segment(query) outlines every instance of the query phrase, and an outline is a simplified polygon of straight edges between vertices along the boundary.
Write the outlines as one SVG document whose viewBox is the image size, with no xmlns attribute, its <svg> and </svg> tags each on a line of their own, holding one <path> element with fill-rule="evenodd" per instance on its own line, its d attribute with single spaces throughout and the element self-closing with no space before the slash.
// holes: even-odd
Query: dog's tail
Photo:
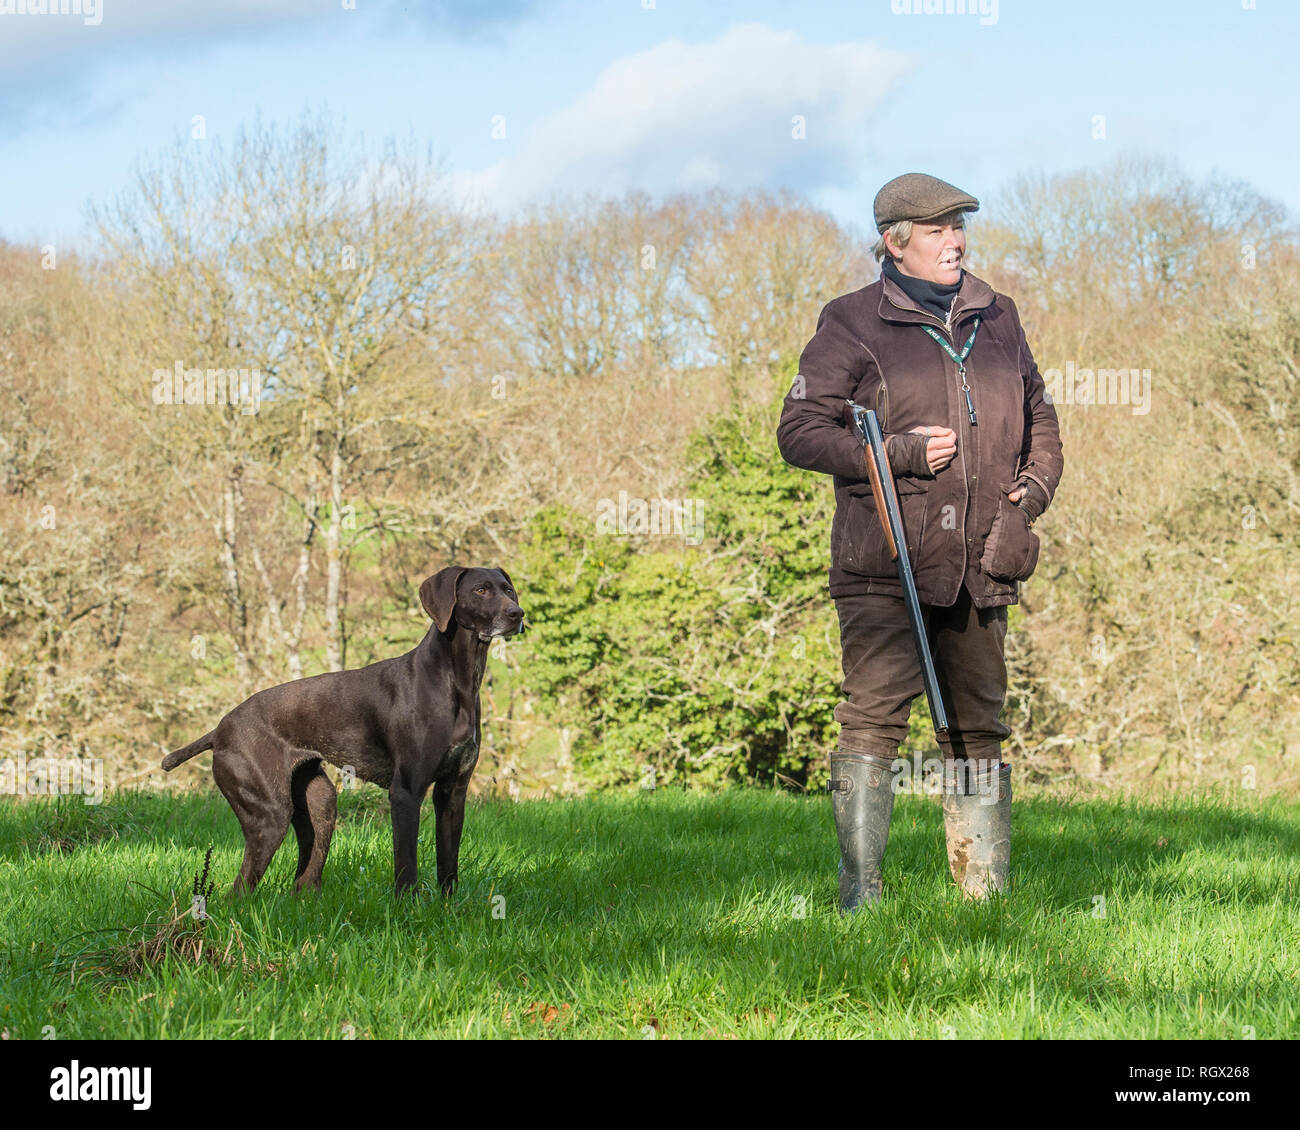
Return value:
<svg viewBox="0 0 1300 1130">
<path fill-rule="evenodd" d="M 214 747 L 215 729 L 186 746 L 167 755 L 161 763 L 164 771 L 169 771 L 187 760 L 201 753 Z"/>
</svg>

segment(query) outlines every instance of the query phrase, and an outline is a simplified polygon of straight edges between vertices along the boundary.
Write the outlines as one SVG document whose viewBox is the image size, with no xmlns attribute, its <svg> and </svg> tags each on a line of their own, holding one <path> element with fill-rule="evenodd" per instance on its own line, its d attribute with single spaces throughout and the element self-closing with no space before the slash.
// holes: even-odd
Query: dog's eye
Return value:
<svg viewBox="0 0 1300 1130">
<path fill-rule="evenodd" d="M 474 590 L 476 594 L 480 595 L 484 595 L 487 591 L 485 586 L 479 586 Z"/>
</svg>

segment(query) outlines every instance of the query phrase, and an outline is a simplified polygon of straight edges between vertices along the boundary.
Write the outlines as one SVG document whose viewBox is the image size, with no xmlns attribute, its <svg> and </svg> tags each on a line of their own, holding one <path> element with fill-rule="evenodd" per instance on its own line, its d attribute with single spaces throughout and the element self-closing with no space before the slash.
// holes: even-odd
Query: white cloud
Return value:
<svg viewBox="0 0 1300 1130">
<path fill-rule="evenodd" d="M 288 48 L 302 48 L 316 34 L 361 36 L 397 30 L 457 40 L 480 38 L 531 18 L 539 9 L 565 0 L 428 0 L 416 5 L 403 0 L 359 0 L 353 9 L 345 9 L 339 0 L 0 0 L 0 102 L 6 109 L 0 120 L 0 133 L 16 133 L 36 123 L 62 121 L 116 112 L 97 105 L 96 73 L 103 67 L 123 63 L 155 65 L 159 62 L 194 57 L 231 43 L 275 35 Z"/>
<path fill-rule="evenodd" d="M 198 55 L 226 43 L 287 29 L 311 30 L 322 24 L 322 6 L 314 0 L 224 0 L 216 2 L 180 3 L 176 0 L 96 0 L 47 0 L 43 7 L 55 12 L 35 13 L 36 0 L 0 0 L 0 102 L 6 109 L 0 120 L 0 135 L 14 135 L 33 128 L 53 129 L 116 116 L 123 104 L 122 96 L 106 98 L 99 81 L 105 67 L 152 66 Z"/>
<path fill-rule="evenodd" d="M 71 61 L 68 56 L 91 56 L 125 44 L 142 44 L 180 38 L 235 36 L 296 22 L 306 23 L 320 16 L 321 6 L 316 0 L 223 0 L 219 3 L 179 3 L 175 0 L 66 0 L 47 0 L 45 7 L 74 9 L 67 14 L 27 12 L 37 0 L 0 0 L 3 34 L 0 38 L 0 67 L 28 69 Z"/>
<path fill-rule="evenodd" d="M 634 187 L 655 193 L 715 186 L 783 185 L 806 190 L 853 183 L 867 150 L 871 127 L 885 99 L 912 67 L 911 57 L 866 41 L 828 45 L 806 43 L 795 33 L 756 24 L 734 25 L 716 42 L 691 45 L 675 39 L 609 64 L 586 93 L 542 123 L 513 155 L 484 170 L 456 175 L 457 189 L 506 209 L 548 192 L 592 189 L 615 194 Z M 806 137 L 800 141 L 792 137 L 795 115 L 802 116 Z"/>
<path fill-rule="evenodd" d="M 336 30 L 348 20 L 358 24 L 376 13 L 389 20 L 412 22 L 436 31 L 462 36 L 475 34 L 482 29 L 526 20 L 543 0 L 427 0 L 415 6 L 399 0 L 358 0 L 353 9 L 345 9 L 339 0 L 29 0 L 0 0 L 0 66 L 30 68 L 43 61 L 63 61 L 68 53 L 90 53 L 125 44 L 138 45 L 176 41 L 219 43 L 225 40 L 276 29 L 326 27 Z"/>
</svg>

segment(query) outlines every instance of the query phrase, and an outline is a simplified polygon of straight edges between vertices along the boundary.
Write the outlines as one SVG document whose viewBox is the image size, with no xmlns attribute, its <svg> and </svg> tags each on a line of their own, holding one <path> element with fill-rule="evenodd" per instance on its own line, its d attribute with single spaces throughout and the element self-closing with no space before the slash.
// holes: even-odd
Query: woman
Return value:
<svg viewBox="0 0 1300 1130">
<path fill-rule="evenodd" d="M 789 464 L 835 476 L 836 509 L 831 534 L 830 590 L 839 616 L 845 696 L 834 714 L 842 726 L 830 770 L 840 854 L 840 905 L 845 914 L 882 895 L 881 866 L 894 799 L 892 765 L 907 728 L 911 702 L 924 686 L 897 575 L 874 505 L 862 447 L 844 421 L 846 399 L 876 410 L 885 436 L 920 599 L 950 726 L 941 743 L 945 760 L 944 814 L 951 871 L 965 896 L 979 898 L 1006 887 L 1009 869 L 1011 766 L 1002 761 L 1002 743 L 1011 732 L 999 719 L 1007 688 L 1004 649 L 1008 607 L 1037 563 L 1038 541 L 1030 526 L 1052 500 L 1063 467 L 1058 425 L 1012 301 L 964 270 L 964 213 L 979 209 L 976 198 L 935 177 L 912 172 L 886 183 L 874 200 L 881 279 L 824 306 L 777 427 L 780 452 Z"/>
</svg>

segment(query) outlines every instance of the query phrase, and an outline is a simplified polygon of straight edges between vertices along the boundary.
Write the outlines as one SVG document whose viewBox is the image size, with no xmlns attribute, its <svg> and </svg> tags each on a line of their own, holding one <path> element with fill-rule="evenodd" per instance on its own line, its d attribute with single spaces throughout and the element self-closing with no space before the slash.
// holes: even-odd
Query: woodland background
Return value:
<svg viewBox="0 0 1300 1130">
<path fill-rule="evenodd" d="M 94 210 L 95 241 L 78 251 L 0 244 L 0 756 L 103 757 L 116 784 L 163 780 L 158 762 L 256 689 L 324 670 L 359 666 L 413 647 L 427 627 L 415 589 L 445 563 L 500 565 L 511 574 L 531 622 L 525 636 L 494 647 L 484 690 L 485 736 L 476 789 L 519 797 L 676 782 L 711 787 L 738 780 L 812 788 L 823 782 L 839 682 L 837 627 L 825 586 L 832 496 L 829 479 L 785 466 L 773 439 L 780 402 L 824 302 L 874 279 L 869 233 L 847 230 L 793 194 L 546 199 L 512 222 L 453 206 L 441 168 L 397 144 L 371 153 L 325 122 L 307 119 L 290 130 L 250 129 L 233 146 L 176 147 L 142 168 L 134 189 Z M 1296 576 L 1300 454 L 1300 235 L 1285 210 L 1240 181 L 1195 181 L 1167 162 L 1125 158 L 1099 173 L 1023 178 L 970 219 L 968 268 L 1017 300 L 1039 368 L 1151 368 L 1151 409 L 1058 403 L 1067 471 L 1044 520 L 1041 564 L 1011 615 L 1007 714 L 1022 780 L 1152 789 L 1214 784 L 1294 794 L 1300 775 Z M 183 367 L 259 369 L 268 388 L 259 410 L 153 403 L 154 371 Z M 625 490 L 630 498 L 700 501 L 704 539 L 601 533 L 597 511 Z M 911 748 L 929 750 L 923 700 L 916 702 Z M 197 782 L 207 756 L 174 778 Z"/>
</svg>

